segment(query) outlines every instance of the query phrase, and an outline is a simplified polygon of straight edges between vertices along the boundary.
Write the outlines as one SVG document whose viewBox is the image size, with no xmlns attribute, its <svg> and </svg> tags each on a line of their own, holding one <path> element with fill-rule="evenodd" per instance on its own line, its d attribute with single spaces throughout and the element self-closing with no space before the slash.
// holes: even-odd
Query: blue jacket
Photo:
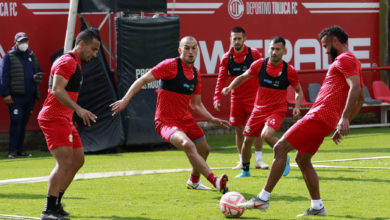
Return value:
<svg viewBox="0 0 390 220">
<path fill-rule="evenodd" d="M 21 59 L 24 69 L 25 78 L 24 82 L 25 86 L 25 92 L 26 96 L 34 97 L 37 88 L 35 87 L 37 86 L 33 79 L 34 71 L 34 67 L 33 63 L 31 59 L 31 55 L 34 53 L 30 50 L 25 51 L 27 52 L 21 52 L 17 50 L 15 46 L 10 49 L 18 52 L 17 53 L 17 54 Z M 2 71 L 0 71 L 1 79 L 1 85 L 0 90 L 2 98 L 3 97 L 10 95 L 9 87 L 10 75 L 10 58 L 8 53 L 3 57 L 2 64 Z M 39 65 L 38 72 L 42 72 L 42 70 L 40 66 Z"/>
</svg>

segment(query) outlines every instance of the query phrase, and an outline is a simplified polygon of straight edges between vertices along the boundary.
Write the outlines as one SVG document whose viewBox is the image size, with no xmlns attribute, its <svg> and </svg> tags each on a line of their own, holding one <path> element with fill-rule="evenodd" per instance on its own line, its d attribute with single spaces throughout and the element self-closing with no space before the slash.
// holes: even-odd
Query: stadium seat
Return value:
<svg viewBox="0 0 390 220">
<path fill-rule="evenodd" d="M 317 83 L 310 83 L 308 86 L 307 92 L 308 96 L 308 101 L 311 102 L 315 102 L 315 100 L 318 94 L 321 87 L 321 84 Z"/>
<path fill-rule="evenodd" d="M 373 92 L 373 98 L 376 99 L 380 100 L 383 102 L 385 102 L 390 103 L 390 91 L 388 86 L 382 81 L 373 81 L 373 86 L 372 84 Z"/>
<path fill-rule="evenodd" d="M 364 86 L 364 103 L 370 105 L 376 104 L 380 104 L 383 102 L 380 100 L 374 99 L 372 98 L 368 89 L 367 86 Z"/>
<path fill-rule="evenodd" d="M 293 106 L 295 105 L 295 91 L 293 87 L 291 86 L 290 85 L 287 89 L 287 101 L 288 105 Z M 301 107 L 308 107 L 312 106 L 313 103 L 306 101 L 305 97 L 303 95 L 303 98 L 301 102 Z"/>
</svg>

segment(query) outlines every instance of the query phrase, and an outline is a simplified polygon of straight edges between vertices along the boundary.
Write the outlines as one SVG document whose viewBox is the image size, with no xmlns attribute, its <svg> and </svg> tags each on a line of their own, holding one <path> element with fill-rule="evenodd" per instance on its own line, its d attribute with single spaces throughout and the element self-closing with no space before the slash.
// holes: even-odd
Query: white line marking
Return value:
<svg viewBox="0 0 390 220">
<path fill-rule="evenodd" d="M 305 6 L 304 7 L 312 9 L 317 8 L 358 8 L 379 8 L 379 2 L 375 3 L 363 3 L 365 2 L 357 3 L 332 3 L 329 2 L 325 3 L 301 3 Z"/>
<path fill-rule="evenodd" d="M 23 4 L 26 8 L 31 10 L 36 9 L 69 9 L 69 3 L 23 3 Z"/>
<path fill-rule="evenodd" d="M 108 172 L 94 173 L 81 173 L 76 175 L 74 180 L 85 179 L 105 178 L 109 177 L 128 176 L 140 175 L 155 174 L 174 173 L 183 172 L 187 172 L 192 170 L 192 168 L 185 168 L 183 169 L 177 169 L 155 170 L 147 170 L 125 171 Z M 5 185 L 25 183 L 30 183 L 47 182 L 49 178 L 48 176 L 43 176 L 41 177 L 24 178 L 12 179 L 0 180 L 0 185 Z M 313 161 L 312 163 L 341 162 L 350 161 L 368 160 L 381 159 L 390 159 L 390 156 L 381 156 L 379 157 L 358 158 L 342 159 L 331 160 L 321 161 Z M 340 166 L 315 165 L 313 167 L 332 168 L 341 168 L 362 169 L 390 169 L 389 167 L 362 167 Z M 217 168 L 210 168 L 213 170 L 219 170 L 230 169 L 233 167 L 221 167 Z M 290 166 L 297 167 L 297 164 L 291 162 Z"/>
<path fill-rule="evenodd" d="M 32 217 L 22 216 L 10 215 L 0 214 L 0 219 L 39 219 L 41 218 Z"/>
<path fill-rule="evenodd" d="M 313 163 L 318 163 L 335 162 L 342 162 L 349 161 L 366 160 L 383 159 L 390 159 L 390 156 L 381 156 L 379 157 L 373 157 L 363 158 L 359 158 L 343 159 L 330 160 L 320 161 L 314 161 L 311 163 L 315 164 Z"/>
<path fill-rule="evenodd" d="M 33 12 L 34 15 L 59 15 L 68 14 L 68 11 L 63 11 L 65 12 L 61 11 L 56 11 L 58 12 Z"/>
<path fill-rule="evenodd" d="M 310 13 L 379 13 L 379 10 L 310 10 Z"/>
<path fill-rule="evenodd" d="M 170 10 L 172 11 L 167 11 L 168 14 L 213 14 L 216 12 L 214 11 L 182 11 Z"/>
<path fill-rule="evenodd" d="M 213 9 L 217 9 L 224 3 L 167 3 L 167 8 L 170 9 L 174 8 L 177 9 Z"/>
<path fill-rule="evenodd" d="M 77 174 L 74 179 L 75 180 L 84 179 L 105 178 L 109 177 L 128 176 L 139 175 L 156 174 L 173 173 L 184 172 L 188 172 L 192 170 L 192 168 L 186 168 L 182 169 L 177 169 L 155 170 L 147 170 L 125 171 L 108 172 L 96 173 L 85 173 Z M 0 185 L 20 184 L 21 183 L 30 183 L 47 182 L 49 178 L 49 176 L 44 176 L 40 177 L 24 178 L 12 179 L 2 180 L 0 181 Z M 210 168 L 213 170 L 217 170 L 230 169 L 233 167 L 222 167 L 218 168 Z"/>
</svg>

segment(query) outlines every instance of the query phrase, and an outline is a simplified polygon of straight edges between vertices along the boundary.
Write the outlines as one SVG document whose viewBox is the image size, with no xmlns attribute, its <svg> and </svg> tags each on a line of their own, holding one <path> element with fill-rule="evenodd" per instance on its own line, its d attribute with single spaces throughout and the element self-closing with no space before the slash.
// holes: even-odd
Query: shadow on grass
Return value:
<svg viewBox="0 0 390 220">
<path fill-rule="evenodd" d="M 321 149 L 321 153 L 358 153 L 385 153 L 390 154 L 390 149 L 388 148 L 368 148 L 370 147 L 364 148 L 357 148 L 353 149 L 346 147 L 342 147 L 344 148 L 336 149 Z"/>
<path fill-rule="evenodd" d="M 328 215 L 327 217 L 333 218 L 348 219 L 352 219 L 367 220 L 388 220 L 389 218 L 376 217 L 368 218 L 361 217 L 357 216 L 346 215 L 344 216 Z"/>
</svg>

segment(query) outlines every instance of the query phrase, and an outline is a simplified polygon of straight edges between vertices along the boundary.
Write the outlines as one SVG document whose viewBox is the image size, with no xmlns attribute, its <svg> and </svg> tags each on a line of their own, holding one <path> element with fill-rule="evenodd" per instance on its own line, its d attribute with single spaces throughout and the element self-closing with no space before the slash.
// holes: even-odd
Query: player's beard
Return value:
<svg viewBox="0 0 390 220">
<path fill-rule="evenodd" d="M 329 53 L 331 61 L 334 62 L 334 61 L 338 55 L 338 52 L 336 48 L 332 45 L 330 51 L 330 53 Z"/>
<path fill-rule="evenodd" d="M 234 49 L 237 51 L 239 51 L 243 48 L 243 44 L 236 44 L 238 45 L 234 45 Z"/>
</svg>

